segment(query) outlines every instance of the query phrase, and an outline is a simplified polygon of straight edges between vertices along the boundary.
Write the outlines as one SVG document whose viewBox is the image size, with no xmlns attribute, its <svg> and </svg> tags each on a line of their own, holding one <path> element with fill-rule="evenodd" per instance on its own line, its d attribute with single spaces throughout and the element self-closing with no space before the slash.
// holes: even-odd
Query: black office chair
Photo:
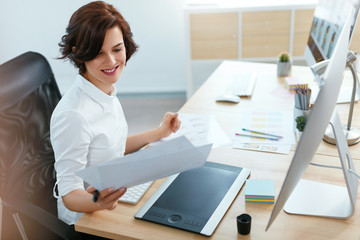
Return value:
<svg viewBox="0 0 360 240">
<path fill-rule="evenodd" d="M 59 91 L 50 66 L 46 59 L 40 53 L 28 52 L 0 65 L 0 197 L 1 230 L 1 239 L 79 239 L 78 234 L 74 229 L 57 218 L 57 205 L 56 200 L 53 196 L 53 188 L 56 180 L 54 168 L 54 156 L 50 140 L 50 117 L 61 96 Z"/>
</svg>

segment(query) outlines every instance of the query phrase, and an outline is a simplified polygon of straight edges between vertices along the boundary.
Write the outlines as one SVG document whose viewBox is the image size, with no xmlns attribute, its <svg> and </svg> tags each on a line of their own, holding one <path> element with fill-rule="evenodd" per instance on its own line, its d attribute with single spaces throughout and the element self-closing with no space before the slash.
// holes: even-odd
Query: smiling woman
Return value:
<svg viewBox="0 0 360 240">
<path fill-rule="evenodd" d="M 107 30 L 116 26 L 119 27 L 123 36 L 121 39 L 124 43 L 126 50 L 126 62 L 130 59 L 133 54 L 137 51 L 138 47 L 133 40 L 133 35 L 130 26 L 120 13 L 111 5 L 100 1 L 85 5 L 77 10 L 72 16 L 69 22 L 69 24 L 66 30 L 67 34 L 62 37 L 62 42 L 58 44 L 61 48 L 63 56 L 59 59 L 69 59 L 73 64 L 79 68 L 79 72 L 82 76 L 86 71 L 85 62 L 93 59 L 100 53 Z"/>
<path fill-rule="evenodd" d="M 128 127 L 121 104 L 116 96 L 117 91 L 115 86 L 127 62 L 136 51 L 138 47 L 132 39 L 132 33 L 128 24 L 119 12 L 112 5 L 99 1 L 85 4 L 73 14 L 60 44 L 62 55 L 61 59 L 69 59 L 79 70 L 79 74 L 71 89 L 66 92 L 56 107 L 51 117 L 50 130 L 50 137 L 55 156 L 55 168 L 57 176 L 56 186 L 58 187 L 58 208 L 59 218 L 69 224 L 74 224 L 81 216 L 83 212 L 91 212 L 104 209 L 112 210 L 116 207 L 118 198 L 125 193 L 126 188 L 114 189 L 110 187 L 100 192 L 90 186 L 85 185 L 81 178 L 77 177 L 76 172 L 90 166 L 115 159 L 138 150 L 147 144 L 167 136 L 179 129 L 180 123 L 175 113 L 166 113 L 160 127 L 128 137 Z M 97 195 L 94 201 L 92 196 L 96 191 Z"/>
<path fill-rule="evenodd" d="M 93 59 L 89 61 L 85 62 L 86 72 L 84 73 L 84 77 L 105 93 L 110 95 L 113 91 L 113 84 L 117 82 L 122 72 L 126 62 L 126 50 L 123 43 L 123 36 L 121 31 L 118 26 L 114 26 L 106 31 L 105 38 L 101 49 L 97 56 Z"/>
</svg>

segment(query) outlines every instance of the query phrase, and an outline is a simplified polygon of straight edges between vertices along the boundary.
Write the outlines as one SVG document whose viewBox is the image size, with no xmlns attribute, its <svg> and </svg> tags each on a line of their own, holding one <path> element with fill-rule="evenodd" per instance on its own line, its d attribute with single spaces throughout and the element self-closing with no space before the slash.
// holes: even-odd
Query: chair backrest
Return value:
<svg viewBox="0 0 360 240">
<path fill-rule="evenodd" d="M 21 199 L 36 205 L 57 216 L 57 204 L 55 199 L 52 194 L 52 190 L 56 180 L 54 168 L 54 156 L 50 140 L 50 118 L 53 111 L 61 96 L 51 68 L 48 62 L 42 55 L 32 52 L 27 52 L 7 62 L 0 65 L 0 198 L 9 202 L 13 200 Z M 11 224 L 3 212 L 2 231 L 6 231 Z"/>
</svg>

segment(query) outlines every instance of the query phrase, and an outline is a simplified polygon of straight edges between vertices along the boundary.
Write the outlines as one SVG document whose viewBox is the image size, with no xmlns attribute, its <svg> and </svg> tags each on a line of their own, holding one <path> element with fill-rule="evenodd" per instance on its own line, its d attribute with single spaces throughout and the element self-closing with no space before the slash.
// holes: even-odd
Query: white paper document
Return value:
<svg viewBox="0 0 360 240">
<path fill-rule="evenodd" d="M 170 140 L 176 138 L 180 136 L 186 136 L 194 146 L 199 146 L 212 143 L 213 148 L 224 146 L 230 146 L 232 142 L 230 138 L 226 134 L 218 123 L 213 115 L 207 114 L 199 114 L 179 113 L 178 117 L 181 121 L 181 125 L 179 129 L 176 133 L 173 133 L 169 136 L 160 140 L 150 145 L 153 145 Z"/>
<path fill-rule="evenodd" d="M 292 146 L 295 142 L 295 137 L 293 129 L 293 112 L 289 111 L 276 111 L 256 110 L 251 111 L 244 111 L 243 116 L 236 130 L 233 139 L 233 143 L 232 147 L 242 149 L 260 151 L 276 153 L 289 154 Z M 249 129 L 265 133 L 274 134 L 282 137 L 276 141 L 254 136 L 258 134 L 253 134 L 243 130 L 244 129 Z M 255 137 L 250 137 L 252 135 Z"/>
<path fill-rule="evenodd" d="M 86 168 L 75 173 L 79 176 L 86 182 L 100 191 L 110 187 L 117 189 L 121 187 L 130 187 L 165 177 L 202 166 L 207 159 L 212 146 L 211 144 L 195 147 L 186 137 L 182 136 L 151 147 L 125 156 L 111 161 Z"/>
</svg>

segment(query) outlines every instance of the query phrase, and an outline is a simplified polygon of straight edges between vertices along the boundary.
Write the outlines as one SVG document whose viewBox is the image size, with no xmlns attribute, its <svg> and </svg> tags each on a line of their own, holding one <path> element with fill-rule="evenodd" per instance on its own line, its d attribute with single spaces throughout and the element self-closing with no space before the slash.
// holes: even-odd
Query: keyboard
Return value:
<svg viewBox="0 0 360 240">
<path fill-rule="evenodd" d="M 227 90 L 227 92 L 231 93 L 238 96 L 247 96 L 247 97 L 252 95 L 255 86 L 256 78 L 256 74 L 254 73 L 239 73 L 231 76 L 229 87 L 228 85 Z"/>
<path fill-rule="evenodd" d="M 149 189 L 153 182 L 154 181 L 151 181 L 149 182 L 131 187 L 127 189 L 126 193 L 117 200 L 120 202 L 128 203 L 130 204 L 134 204 L 134 205 L 138 203 L 140 199 L 144 196 L 145 192 Z"/>
</svg>

